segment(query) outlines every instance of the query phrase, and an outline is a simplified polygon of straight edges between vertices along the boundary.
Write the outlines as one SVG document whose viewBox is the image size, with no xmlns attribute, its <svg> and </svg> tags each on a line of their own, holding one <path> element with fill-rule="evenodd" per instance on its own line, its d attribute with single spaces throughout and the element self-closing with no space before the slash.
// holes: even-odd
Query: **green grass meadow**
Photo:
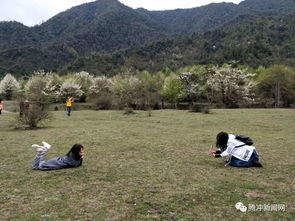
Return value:
<svg viewBox="0 0 295 221">
<path fill-rule="evenodd" d="M 295 109 L 214 109 L 211 114 L 192 113 L 187 111 L 167 110 L 153 111 L 150 117 L 147 112 L 139 111 L 132 115 L 124 115 L 119 111 L 74 111 L 72 117 L 67 117 L 65 111 L 53 111 L 53 120 L 44 128 L 33 130 L 13 130 L 10 125 L 17 113 L 7 112 L 0 116 L 0 220 L 132 220 L 136 221 L 149 220 L 294 220 L 295 214 L 294 204 L 295 198 Z M 221 131 L 249 135 L 254 141 L 264 168 L 240 168 L 224 167 L 224 159 L 215 159 L 208 156 L 207 151 L 215 142 L 216 134 Z M 45 172 L 32 170 L 30 166 L 35 153 L 31 145 L 45 140 L 53 146 L 46 158 L 65 155 L 73 144 L 80 143 L 85 147 L 86 154 L 82 167 Z M 269 211 L 265 209 L 243 212 L 236 210 L 235 204 L 240 201 L 245 205 L 254 204 L 255 206 L 281 204 L 285 205 L 285 211 Z"/>
</svg>

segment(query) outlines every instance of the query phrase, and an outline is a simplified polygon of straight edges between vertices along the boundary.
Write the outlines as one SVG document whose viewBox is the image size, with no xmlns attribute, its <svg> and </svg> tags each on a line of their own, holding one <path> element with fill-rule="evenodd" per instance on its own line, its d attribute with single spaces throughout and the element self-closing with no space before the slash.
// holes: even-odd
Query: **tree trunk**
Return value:
<svg viewBox="0 0 295 221">
<path fill-rule="evenodd" d="M 277 81 L 275 87 L 275 106 L 276 108 L 280 107 L 280 83 L 281 82 Z"/>
</svg>

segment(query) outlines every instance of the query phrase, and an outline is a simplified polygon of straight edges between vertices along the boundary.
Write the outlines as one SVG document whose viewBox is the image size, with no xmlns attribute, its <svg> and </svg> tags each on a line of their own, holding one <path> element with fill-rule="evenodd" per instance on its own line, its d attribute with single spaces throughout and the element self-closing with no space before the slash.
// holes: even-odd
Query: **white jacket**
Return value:
<svg viewBox="0 0 295 221">
<path fill-rule="evenodd" d="M 221 153 L 221 157 L 225 157 L 229 158 L 232 156 L 233 156 L 243 161 L 249 161 L 250 158 L 255 148 L 254 146 L 245 145 L 240 147 L 237 147 L 238 146 L 243 145 L 244 143 L 236 139 L 235 140 L 235 135 L 229 134 L 229 138 L 227 143 L 227 147 L 226 150 Z M 235 148 L 236 146 L 237 148 Z"/>
</svg>

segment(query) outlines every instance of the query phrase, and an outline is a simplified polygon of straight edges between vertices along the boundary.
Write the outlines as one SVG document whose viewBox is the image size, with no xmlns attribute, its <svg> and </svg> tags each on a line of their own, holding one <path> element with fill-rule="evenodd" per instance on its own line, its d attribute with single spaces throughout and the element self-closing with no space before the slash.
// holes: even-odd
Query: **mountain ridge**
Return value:
<svg viewBox="0 0 295 221">
<path fill-rule="evenodd" d="M 189 9 L 182 9 L 163 11 L 151 11 L 139 9 L 133 9 L 123 4 L 116 0 L 96 0 L 98 1 L 83 4 L 70 9 L 58 14 L 42 24 L 29 28 L 17 22 L 0 22 L 0 76 L 7 72 L 11 72 L 19 75 L 32 73 L 34 70 L 43 69 L 46 71 L 58 71 L 68 64 L 73 63 L 76 59 L 96 53 L 112 53 L 118 50 L 126 49 L 130 47 L 138 47 L 156 41 L 212 31 L 218 29 L 243 15 L 283 16 L 281 15 L 287 13 L 295 14 L 295 7 L 292 9 L 293 1 L 287 0 L 247 0 L 237 5 L 230 3 L 215 3 L 200 7 Z M 264 2 L 271 2 L 271 7 L 266 7 Z M 255 9 L 255 3 L 259 3 Z"/>
</svg>

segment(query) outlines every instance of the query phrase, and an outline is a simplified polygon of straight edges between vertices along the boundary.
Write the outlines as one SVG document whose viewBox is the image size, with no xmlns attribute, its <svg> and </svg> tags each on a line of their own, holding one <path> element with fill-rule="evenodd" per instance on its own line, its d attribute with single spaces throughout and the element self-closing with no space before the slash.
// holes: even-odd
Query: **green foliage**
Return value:
<svg viewBox="0 0 295 221">
<path fill-rule="evenodd" d="M 169 75 L 171 76 L 166 77 L 164 83 L 163 87 L 162 92 L 161 92 L 165 99 L 166 97 L 167 101 L 174 104 L 177 109 L 177 105 L 178 101 L 179 101 L 187 96 L 186 92 L 182 83 L 180 79 L 177 75 L 173 74 Z"/>
<path fill-rule="evenodd" d="M 51 101 L 50 96 L 46 90 L 47 86 L 50 82 L 48 80 L 48 76 L 43 73 L 37 73 L 31 77 L 25 86 L 25 97 L 20 96 L 20 113 L 16 120 L 15 127 L 18 128 L 24 127 L 35 128 L 39 126 L 47 120 L 51 119 L 51 115 L 48 110 L 48 107 Z"/>
<path fill-rule="evenodd" d="M 94 74 L 101 74 L 114 75 L 121 71 L 121 67 L 135 69 L 141 71 L 146 70 L 150 72 L 156 72 L 164 70 L 173 72 L 183 67 L 200 64 L 209 64 L 221 65 L 225 63 L 230 63 L 234 67 L 244 66 L 247 65 L 255 69 L 259 67 L 267 67 L 275 63 L 285 64 L 291 66 L 295 66 L 295 44 L 294 40 L 295 30 L 292 25 L 295 23 L 295 16 L 291 15 L 283 17 L 268 17 L 244 15 L 217 29 L 201 34 L 195 34 L 191 36 L 180 39 L 175 39 L 163 40 L 143 46 L 139 48 L 133 48 L 116 52 L 112 54 L 95 54 L 84 59 L 82 58 L 65 68 L 69 70 L 73 70 L 78 67 L 81 70 L 86 70 Z M 187 38 L 190 38 L 191 43 L 187 44 Z M 104 65 L 100 66 L 101 63 L 107 64 L 108 70 Z"/>
<path fill-rule="evenodd" d="M 31 128 L 31 129 L 39 127 L 40 125 L 44 125 L 46 121 L 47 121 L 53 118 L 52 117 L 51 113 L 47 110 L 48 107 L 38 103 L 30 103 L 29 109 L 23 112 L 24 113 L 20 116 L 16 117 L 16 121 L 14 123 L 14 127 L 18 129 L 21 128 Z"/>
<path fill-rule="evenodd" d="M 258 82 L 258 92 L 261 98 L 267 103 L 272 106 L 277 107 L 288 107 L 295 102 L 295 71 L 290 68 L 286 66 L 282 65 L 275 65 L 263 71 L 259 76 L 257 80 Z"/>
<path fill-rule="evenodd" d="M 157 106 L 161 99 L 160 91 L 161 91 L 163 84 L 164 80 L 164 76 L 159 73 L 160 74 L 153 75 L 146 71 L 140 72 L 137 76 L 140 81 L 140 89 L 141 87 L 140 94 L 140 108 L 143 109 L 147 110 Z"/>
<path fill-rule="evenodd" d="M 208 72 L 205 66 L 202 66 L 198 65 L 196 66 L 190 66 L 179 70 L 176 72 L 179 72 L 180 80 L 181 80 L 187 95 L 187 100 L 190 102 L 199 101 L 199 102 L 203 100 L 207 102 L 208 98 L 209 89 L 207 85 Z"/>
<path fill-rule="evenodd" d="M 165 11 L 149 11 L 141 9 L 134 10 L 125 6 L 116 0 L 101 0 L 75 7 L 58 15 L 39 25 L 30 28 L 16 22 L 0 22 L 0 76 L 7 72 L 17 75 L 30 75 L 37 70 L 41 70 L 65 73 L 72 72 L 86 71 L 90 73 L 111 76 L 121 72 L 123 68 L 134 68 L 140 71 L 147 70 L 152 73 L 168 68 L 174 71 L 181 67 L 194 64 L 222 64 L 234 61 L 240 64 L 248 64 L 253 67 L 266 66 L 282 62 L 295 67 L 294 54 L 294 29 L 292 25 L 294 21 L 294 1 L 290 0 L 270 1 L 248 0 L 238 5 L 228 3 L 212 4 L 199 8 Z M 151 45 L 144 45 L 152 42 L 156 42 Z M 131 47 L 128 51 L 124 50 Z"/>
</svg>

